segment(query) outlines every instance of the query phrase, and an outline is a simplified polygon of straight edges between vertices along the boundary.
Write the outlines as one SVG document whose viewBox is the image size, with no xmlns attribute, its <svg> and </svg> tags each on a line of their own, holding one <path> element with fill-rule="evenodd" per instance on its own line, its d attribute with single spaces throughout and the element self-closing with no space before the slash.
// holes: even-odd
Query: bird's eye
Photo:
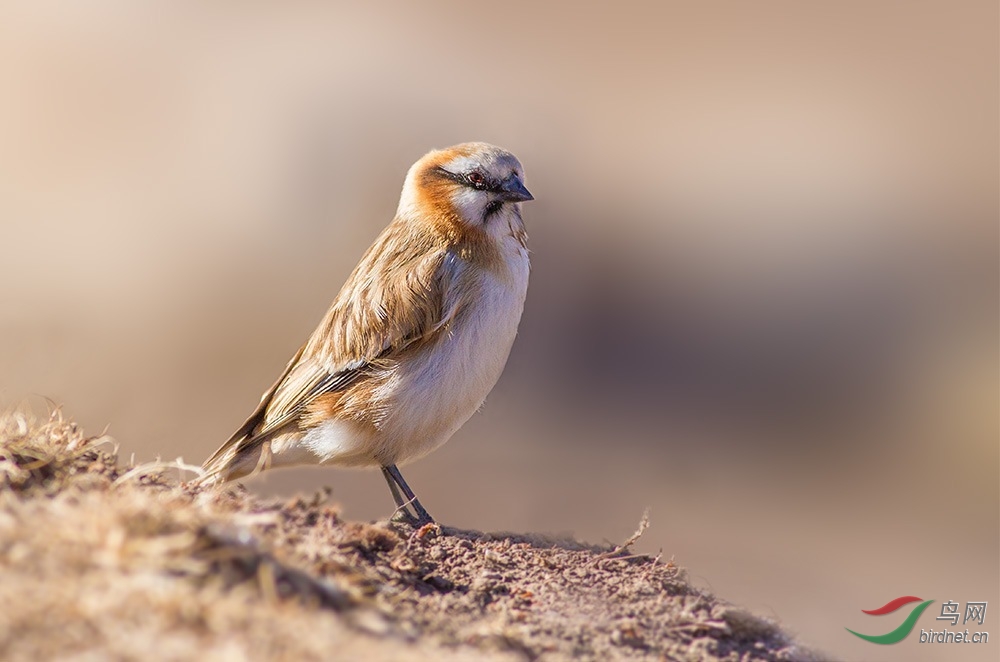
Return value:
<svg viewBox="0 0 1000 662">
<path fill-rule="evenodd" d="M 485 179 L 481 172 L 476 171 L 472 171 L 468 176 L 469 181 L 474 185 L 478 187 L 485 183 Z"/>
</svg>

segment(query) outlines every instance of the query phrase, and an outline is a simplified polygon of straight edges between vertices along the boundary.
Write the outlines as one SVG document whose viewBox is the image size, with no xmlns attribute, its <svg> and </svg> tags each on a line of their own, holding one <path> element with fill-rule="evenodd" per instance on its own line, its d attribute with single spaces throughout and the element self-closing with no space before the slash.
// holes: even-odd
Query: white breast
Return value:
<svg viewBox="0 0 1000 662">
<path fill-rule="evenodd" d="M 387 388 L 388 415 L 380 428 L 380 449 L 389 461 L 401 462 L 422 456 L 447 441 L 481 405 L 499 378 L 507 360 L 522 312 L 527 288 L 529 267 L 527 251 L 511 236 L 505 243 L 507 273 L 498 274 L 474 269 L 459 260 L 454 263 L 454 277 L 463 290 L 474 292 L 444 335 L 409 362 L 400 365 Z"/>
</svg>

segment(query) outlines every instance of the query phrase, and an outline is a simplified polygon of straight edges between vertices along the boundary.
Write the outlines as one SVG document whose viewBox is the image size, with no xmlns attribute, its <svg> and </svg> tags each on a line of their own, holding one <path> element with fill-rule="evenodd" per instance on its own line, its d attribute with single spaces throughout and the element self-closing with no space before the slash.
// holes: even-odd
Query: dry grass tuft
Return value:
<svg viewBox="0 0 1000 662">
<path fill-rule="evenodd" d="M 609 549 L 535 535 L 489 534 L 430 526 L 415 530 L 395 524 L 343 522 L 324 494 L 279 503 L 258 500 L 240 487 L 207 491 L 182 484 L 177 464 L 156 463 L 123 469 L 108 439 L 87 437 L 56 413 L 43 422 L 18 411 L 0 416 L 0 604 L 0 659 L 140 659 L 146 660 L 243 659 L 571 659 L 812 660 L 772 623 L 733 608 L 690 587 L 676 565 L 627 553 L 628 544 Z"/>
<path fill-rule="evenodd" d="M 90 481 L 94 477 L 116 479 L 116 448 L 109 452 L 100 450 L 106 438 L 87 438 L 71 423 L 64 420 L 59 410 L 53 411 L 45 423 L 39 423 L 30 413 L 16 410 L 0 415 L 0 488 L 21 492 L 39 489 L 58 492 L 70 482 Z"/>
</svg>

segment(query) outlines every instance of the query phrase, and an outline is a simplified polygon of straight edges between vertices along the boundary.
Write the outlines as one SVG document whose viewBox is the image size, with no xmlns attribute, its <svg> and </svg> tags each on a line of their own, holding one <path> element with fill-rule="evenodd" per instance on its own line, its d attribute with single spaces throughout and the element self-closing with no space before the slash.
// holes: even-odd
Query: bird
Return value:
<svg viewBox="0 0 1000 662">
<path fill-rule="evenodd" d="M 216 485 L 273 468 L 307 464 L 380 468 L 396 505 L 392 519 L 422 525 L 434 522 L 396 466 L 420 458 L 444 444 L 481 406 L 504 370 L 522 316 L 529 278 L 528 240 L 520 203 L 535 199 L 526 187 L 521 163 L 511 152 L 488 143 L 471 142 L 429 152 L 413 164 L 406 174 L 395 216 L 363 256 L 313 333 L 288 363 L 283 373 L 265 393 L 253 413 L 204 464 L 199 485 Z"/>
</svg>

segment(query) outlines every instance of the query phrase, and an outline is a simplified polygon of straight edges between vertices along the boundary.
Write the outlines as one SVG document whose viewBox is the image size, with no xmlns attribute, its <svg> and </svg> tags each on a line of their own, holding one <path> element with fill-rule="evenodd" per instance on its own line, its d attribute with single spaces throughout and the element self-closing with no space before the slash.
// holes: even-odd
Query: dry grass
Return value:
<svg viewBox="0 0 1000 662">
<path fill-rule="evenodd" d="M 41 423 L 20 412 L 0 416 L 0 604 L 0 659 L 139 659 L 148 660 L 233 659 L 484 659 L 803 660 L 817 657 L 796 645 L 774 624 L 734 608 L 691 587 L 674 563 L 629 554 L 627 547 L 603 548 L 538 535 L 490 534 L 444 528 L 344 522 L 323 495 L 281 503 L 261 501 L 240 488 L 200 490 L 181 483 L 181 469 L 164 463 L 123 469 L 110 442 L 87 437 L 57 414 Z"/>
</svg>

